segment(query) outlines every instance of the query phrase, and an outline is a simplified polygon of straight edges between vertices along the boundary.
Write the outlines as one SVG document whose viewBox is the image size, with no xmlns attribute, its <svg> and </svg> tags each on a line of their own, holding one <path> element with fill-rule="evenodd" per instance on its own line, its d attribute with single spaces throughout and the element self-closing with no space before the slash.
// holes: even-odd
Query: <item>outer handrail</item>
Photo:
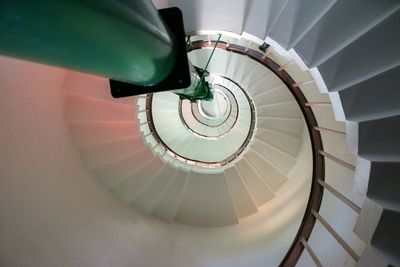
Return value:
<svg viewBox="0 0 400 267">
<path fill-rule="evenodd" d="M 317 219 L 327 227 L 328 227 L 331 233 L 336 233 L 330 226 L 318 213 L 322 201 L 322 197 L 324 189 L 328 190 L 336 197 L 342 201 L 356 212 L 359 213 L 361 209 L 350 200 L 324 181 L 325 173 L 325 169 L 324 158 L 326 157 L 354 171 L 355 167 L 348 163 L 335 157 L 324 151 L 320 132 L 328 132 L 342 136 L 347 136 L 344 132 L 317 126 L 318 124 L 312 110 L 312 106 L 330 106 L 331 102 L 308 102 L 300 89 L 299 91 L 299 85 L 313 82 L 312 80 L 303 82 L 296 83 L 284 69 L 293 63 L 291 60 L 282 66 L 280 66 L 268 57 L 271 52 L 271 47 L 264 53 L 251 49 L 248 44 L 246 47 L 220 41 L 217 47 L 232 52 L 247 56 L 268 68 L 278 76 L 285 84 L 295 98 L 300 107 L 306 122 L 309 131 L 313 152 L 313 169 L 312 186 L 305 214 L 298 232 L 288 252 L 279 266 L 295 266 L 305 247 L 314 256 L 313 259 L 317 266 L 322 266 L 320 262 L 310 247 L 307 242 Z M 215 45 L 215 41 L 211 40 L 209 36 L 208 41 L 199 41 L 191 42 L 188 47 L 188 52 L 197 49 L 206 48 Z M 359 257 L 341 238 L 334 235 L 337 240 L 352 257 L 356 262 Z"/>
<path fill-rule="evenodd" d="M 309 81 L 296 83 L 284 69 L 292 64 L 292 60 L 282 66 L 280 66 L 267 56 L 271 53 L 271 49 L 264 53 L 252 49 L 247 46 L 245 47 L 238 45 L 221 42 L 216 47 L 247 56 L 268 68 L 278 76 L 285 84 L 295 98 L 300 107 L 306 122 L 309 131 L 313 152 L 313 169 L 312 186 L 309 199 L 302 223 L 296 236 L 288 252 L 279 266 L 295 266 L 305 247 L 311 253 L 313 253 L 313 259 L 316 264 L 321 266 L 320 262 L 309 246 L 307 242 L 317 219 L 332 231 L 331 232 L 336 233 L 330 226 L 318 213 L 321 203 L 324 189 L 328 190 L 336 197 L 342 201 L 356 212 L 359 213 L 361 209 L 350 200 L 324 181 L 325 173 L 325 167 L 324 158 L 326 157 L 354 171 L 355 167 L 348 163 L 331 155 L 323 150 L 323 146 L 320 132 L 328 132 L 346 137 L 346 133 L 331 129 L 319 127 L 312 110 L 312 106 L 330 106 L 331 102 L 308 102 L 298 86 L 303 83 L 307 84 L 314 81 Z M 206 48 L 215 44 L 210 38 L 206 41 L 196 41 L 191 43 L 188 47 L 188 51 L 196 49 Z M 343 247 L 352 257 L 356 262 L 359 257 L 340 237 L 334 236 Z"/>
<path fill-rule="evenodd" d="M 302 92 L 297 87 L 295 82 L 288 73 L 275 62 L 263 53 L 258 51 L 234 44 L 227 45 L 225 42 L 220 41 L 216 47 L 246 56 L 256 61 L 272 71 L 277 76 L 282 80 L 296 100 L 301 110 L 306 122 L 312 146 L 313 162 L 313 170 L 311 190 L 307 206 L 301 225 L 291 246 L 281 263 L 280 266 L 294 266 L 300 257 L 304 249 L 304 246 L 301 241 L 303 239 L 308 240 L 317 219 L 312 214 L 312 210 L 318 211 L 321 205 L 324 188 L 318 182 L 318 178 L 324 181 L 325 173 L 324 157 L 318 152 L 323 150 L 322 138 L 319 131 L 314 131 L 318 124 L 311 107 L 306 105 L 308 101 Z M 192 41 L 187 48 L 189 52 L 196 49 L 209 48 L 215 46 L 215 41 L 210 40 L 202 41 Z"/>
</svg>

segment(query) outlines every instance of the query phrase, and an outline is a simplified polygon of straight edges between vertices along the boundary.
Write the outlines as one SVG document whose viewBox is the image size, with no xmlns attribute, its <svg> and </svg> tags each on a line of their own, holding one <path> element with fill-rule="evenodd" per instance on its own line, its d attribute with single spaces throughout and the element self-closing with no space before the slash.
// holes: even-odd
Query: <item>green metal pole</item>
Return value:
<svg viewBox="0 0 400 267">
<path fill-rule="evenodd" d="M 121 81 L 142 85 L 153 85 L 163 80 L 170 72 L 175 64 L 174 43 L 167 30 L 150 0 L 44 0 L 40 1 L 26 0 L 0 0 L 0 54 L 91 73 Z"/>
</svg>

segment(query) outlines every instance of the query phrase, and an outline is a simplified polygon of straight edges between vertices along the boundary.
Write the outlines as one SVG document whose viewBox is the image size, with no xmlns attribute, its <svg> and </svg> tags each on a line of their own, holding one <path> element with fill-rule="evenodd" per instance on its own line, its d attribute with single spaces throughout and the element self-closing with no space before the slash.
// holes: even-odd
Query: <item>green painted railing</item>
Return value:
<svg viewBox="0 0 400 267">
<path fill-rule="evenodd" d="M 40 1 L 18 0 L 2 0 L 0 4 L 0 54 L 95 74 L 106 77 L 139 85 L 153 85 L 161 81 L 169 74 L 175 63 L 174 43 L 156 9 L 150 1 L 142 0 L 129 1 L 125 0 L 114 1 L 110 0 L 44 0 Z"/>
</svg>

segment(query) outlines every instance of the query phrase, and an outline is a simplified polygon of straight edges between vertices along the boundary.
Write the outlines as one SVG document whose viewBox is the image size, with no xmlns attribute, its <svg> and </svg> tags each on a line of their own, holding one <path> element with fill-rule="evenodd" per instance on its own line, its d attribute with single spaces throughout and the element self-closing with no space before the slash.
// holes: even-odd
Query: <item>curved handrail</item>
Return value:
<svg viewBox="0 0 400 267">
<path fill-rule="evenodd" d="M 305 213 L 303 217 L 302 222 L 291 246 L 279 266 L 285 267 L 288 266 L 295 266 L 304 249 L 304 240 L 308 241 L 316 221 L 313 211 L 319 211 L 321 205 L 324 188 L 320 185 L 318 181 L 325 181 L 325 168 L 324 157 L 320 153 L 323 149 L 322 139 L 319 131 L 314 130 L 318 128 L 318 124 L 311 107 L 306 105 L 308 102 L 306 98 L 289 74 L 279 65 L 267 56 L 260 52 L 250 48 L 234 44 L 230 44 L 220 41 L 218 42 L 210 40 L 199 40 L 188 43 L 188 52 L 197 49 L 207 48 L 216 46 L 218 48 L 246 56 L 256 61 L 275 73 L 287 87 L 296 100 L 300 108 L 305 119 L 310 137 L 312 147 L 313 163 L 313 169 L 311 189 L 308 202 Z"/>
<path fill-rule="evenodd" d="M 195 119 L 196 117 L 197 122 L 205 126 L 213 128 L 217 128 L 219 127 L 231 118 L 232 118 L 232 114 L 233 114 L 234 120 L 229 127 L 229 129 L 222 133 L 217 136 L 208 136 L 200 133 L 191 128 L 191 127 L 187 122 L 184 117 L 182 110 L 183 101 L 182 98 L 179 102 L 179 111 L 180 109 L 179 115 L 182 122 L 188 131 L 189 131 L 193 134 L 201 138 L 208 140 L 217 140 L 224 137 L 232 130 L 238 119 L 239 111 L 238 107 L 237 109 L 238 104 L 236 99 L 233 95 L 228 88 L 219 84 L 216 84 L 222 87 L 228 91 L 230 95 L 228 96 L 231 101 L 236 107 L 236 111 L 234 114 L 230 108 L 229 113 L 226 119 L 218 125 L 210 125 L 202 121 L 201 120 L 199 112 L 195 103 L 191 103 L 192 107 L 191 110 L 191 114 Z"/>
<path fill-rule="evenodd" d="M 226 79 L 235 84 L 243 93 L 247 99 L 251 110 L 251 122 L 249 130 L 247 135 L 245 139 L 238 149 L 234 153 L 228 157 L 221 161 L 207 162 L 188 158 L 177 153 L 165 143 L 156 131 L 151 110 L 153 97 L 153 93 L 146 95 L 146 108 L 147 124 L 149 127 L 150 131 L 153 136 L 164 150 L 170 155 L 179 160 L 185 163 L 202 167 L 211 168 L 218 168 L 226 165 L 232 162 L 238 158 L 242 153 L 245 149 L 249 143 L 253 135 L 255 126 L 255 109 L 253 101 L 247 93 L 239 84 L 227 77 L 219 75 L 223 78 Z"/>
</svg>

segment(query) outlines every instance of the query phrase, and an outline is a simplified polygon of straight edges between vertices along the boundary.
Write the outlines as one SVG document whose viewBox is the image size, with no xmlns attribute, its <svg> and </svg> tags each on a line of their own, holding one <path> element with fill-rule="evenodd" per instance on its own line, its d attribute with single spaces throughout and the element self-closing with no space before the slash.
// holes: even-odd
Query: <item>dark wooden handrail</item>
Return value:
<svg viewBox="0 0 400 267">
<path fill-rule="evenodd" d="M 312 146 L 313 166 L 312 184 L 308 202 L 305 213 L 303 217 L 302 222 L 290 248 L 279 266 L 295 266 L 304 249 L 303 240 L 308 241 L 316 221 L 315 215 L 314 217 L 311 211 L 318 211 L 321 205 L 324 188 L 318 183 L 318 179 L 324 182 L 325 176 L 325 171 L 324 156 L 318 152 L 323 150 L 323 146 L 320 132 L 314 130 L 318 124 L 311 107 L 306 105 L 308 101 L 291 76 L 285 71 L 285 67 L 279 65 L 263 53 L 256 50 L 233 44 L 229 44 L 219 41 L 216 48 L 218 48 L 246 56 L 256 61 L 270 70 L 279 77 L 289 90 L 296 100 L 301 110 L 306 122 Z M 188 47 L 188 52 L 198 49 L 215 47 L 216 41 L 208 40 L 204 40 L 191 42 Z M 291 64 L 289 61 L 286 65 Z"/>
</svg>

